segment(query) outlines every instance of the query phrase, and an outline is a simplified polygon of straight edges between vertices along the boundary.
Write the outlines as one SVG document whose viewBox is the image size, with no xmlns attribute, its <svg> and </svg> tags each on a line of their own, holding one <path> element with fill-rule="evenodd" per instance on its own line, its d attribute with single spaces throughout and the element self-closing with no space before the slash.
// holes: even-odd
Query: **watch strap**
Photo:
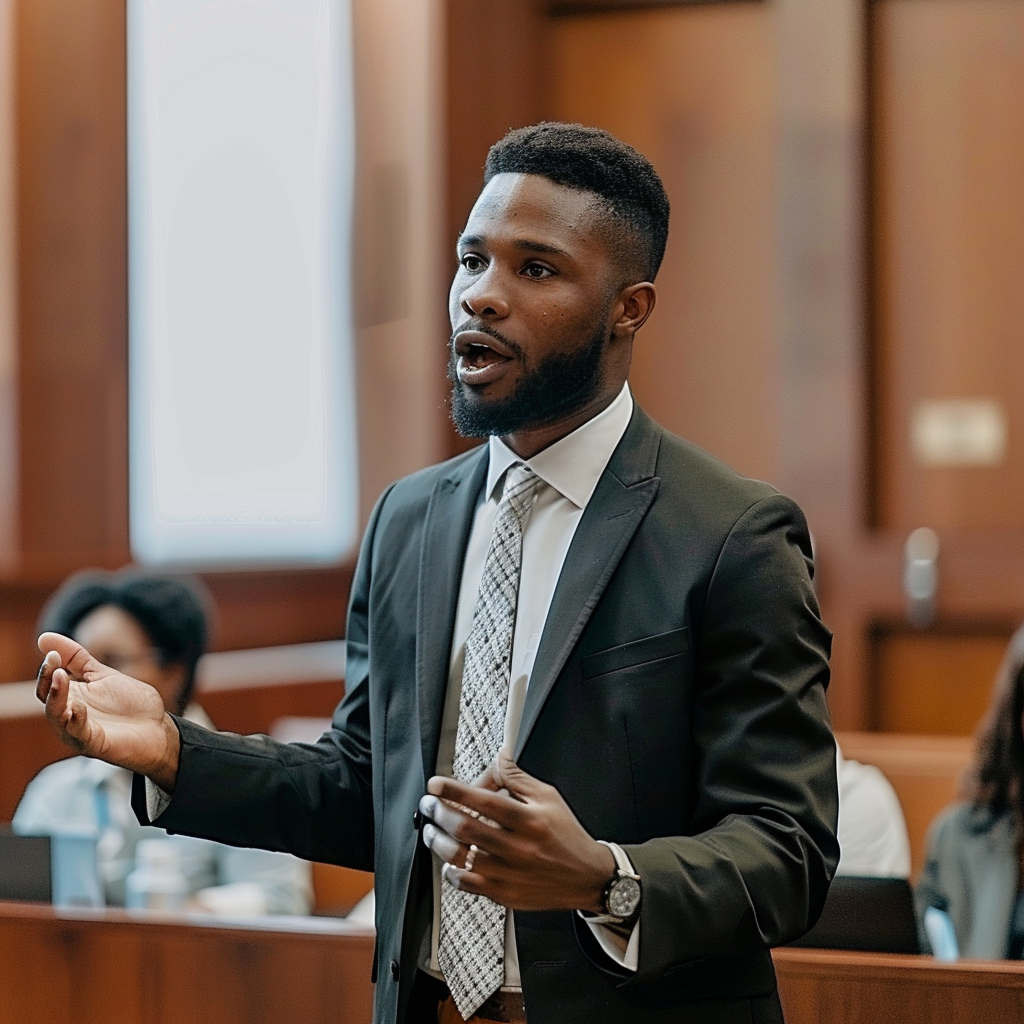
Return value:
<svg viewBox="0 0 1024 1024">
<path fill-rule="evenodd" d="M 616 875 L 609 881 L 609 886 L 614 882 L 616 878 L 624 876 L 632 878 L 639 882 L 641 878 L 635 871 L 631 862 L 625 852 L 618 844 L 602 840 L 596 840 L 610 849 L 616 862 Z M 626 919 L 608 913 L 599 915 L 586 915 L 586 920 L 591 924 L 621 926 Z"/>
</svg>

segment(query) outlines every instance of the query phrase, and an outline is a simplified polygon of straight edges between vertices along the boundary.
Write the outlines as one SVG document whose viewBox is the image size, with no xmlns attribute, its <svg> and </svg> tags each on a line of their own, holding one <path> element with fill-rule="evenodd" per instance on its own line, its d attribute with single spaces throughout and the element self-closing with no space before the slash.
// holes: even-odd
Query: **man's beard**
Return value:
<svg viewBox="0 0 1024 1024">
<path fill-rule="evenodd" d="M 487 400 L 459 381 L 453 335 L 447 376 L 452 382 L 451 416 L 458 433 L 465 437 L 505 436 L 522 430 L 544 427 L 576 412 L 585 406 L 596 396 L 601 384 L 601 359 L 608 337 L 602 318 L 590 341 L 577 351 L 552 353 L 526 372 L 511 395 L 499 400 Z M 523 361 L 523 349 L 501 336 L 503 342 L 518 360 Z"/>
</svg>

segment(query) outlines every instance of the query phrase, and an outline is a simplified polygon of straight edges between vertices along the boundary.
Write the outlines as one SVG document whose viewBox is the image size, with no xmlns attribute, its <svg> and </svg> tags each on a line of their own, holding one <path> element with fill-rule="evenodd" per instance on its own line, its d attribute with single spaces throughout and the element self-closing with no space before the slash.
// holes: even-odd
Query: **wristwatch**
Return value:
<svg viewBox="0 0 1024 1024">
<path fill-rule="evenodd" d="M 642 891 L 641 878 L 636 873 L 625 853 L 617 844 L 599 840 L 611 850 L 616 862 L 616 871 L 604 891 L 604 915 L 587 919 L 592 923 L 603 924 L 621 924 L 636 915 L 640 906 Z"/>
</svg>

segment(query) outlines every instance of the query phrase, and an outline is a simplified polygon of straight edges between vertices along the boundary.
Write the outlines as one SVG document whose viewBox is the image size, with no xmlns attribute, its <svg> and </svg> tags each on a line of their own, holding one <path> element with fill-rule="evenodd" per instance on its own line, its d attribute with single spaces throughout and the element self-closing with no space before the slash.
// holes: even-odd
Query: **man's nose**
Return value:
<svg viewBox="0 0 1024 1024">
<path fill-rule="evenodd" d="M 498 279 L 499 275 L 493 272 L 493 268 L 489 268 L 478 276 L 465 288 L 460 297 L 460 304 L 464 312 L 471 316 L 489 320 L 502 319 L 509 315 L 510 306 Z"/>
</svg>

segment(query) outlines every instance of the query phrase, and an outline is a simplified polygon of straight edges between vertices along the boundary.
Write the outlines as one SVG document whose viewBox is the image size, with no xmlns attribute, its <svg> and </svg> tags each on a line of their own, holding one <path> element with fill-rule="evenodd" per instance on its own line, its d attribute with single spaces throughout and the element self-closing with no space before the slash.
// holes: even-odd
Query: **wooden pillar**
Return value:
<svg viewBox="0 0 1024 1024">
<path fill-rule="evenodd" d="M 819 549 L 819 585 L 827 620 L 836 634 L 830 699 L 835 719 L 848 729 L 865 725 L 867 661 L 864 624 L 854 604 L 845 599 L 857 582 L 850 578 L 851 560 L 835 556 L 864 540 L 867 508 L 866 301 L 864 265 L 866 213 L 864 175 L 866 96 L 864 0 L 776 0 L 779 62 L 778 217 L 778 327 L 781 393 L 780 416 L 781 487 L 798 500 L 806 511 Z"/>
<path fill-rule="evenodd" d="M 16 291 L 16 248 L 14 192 L 15 172 L 14 83 L 13 0 L 0 0 L 0 565 L 12 563 L 17 550 L 17 472 L 17 352 L 15 295 Z"/>
</svg>

